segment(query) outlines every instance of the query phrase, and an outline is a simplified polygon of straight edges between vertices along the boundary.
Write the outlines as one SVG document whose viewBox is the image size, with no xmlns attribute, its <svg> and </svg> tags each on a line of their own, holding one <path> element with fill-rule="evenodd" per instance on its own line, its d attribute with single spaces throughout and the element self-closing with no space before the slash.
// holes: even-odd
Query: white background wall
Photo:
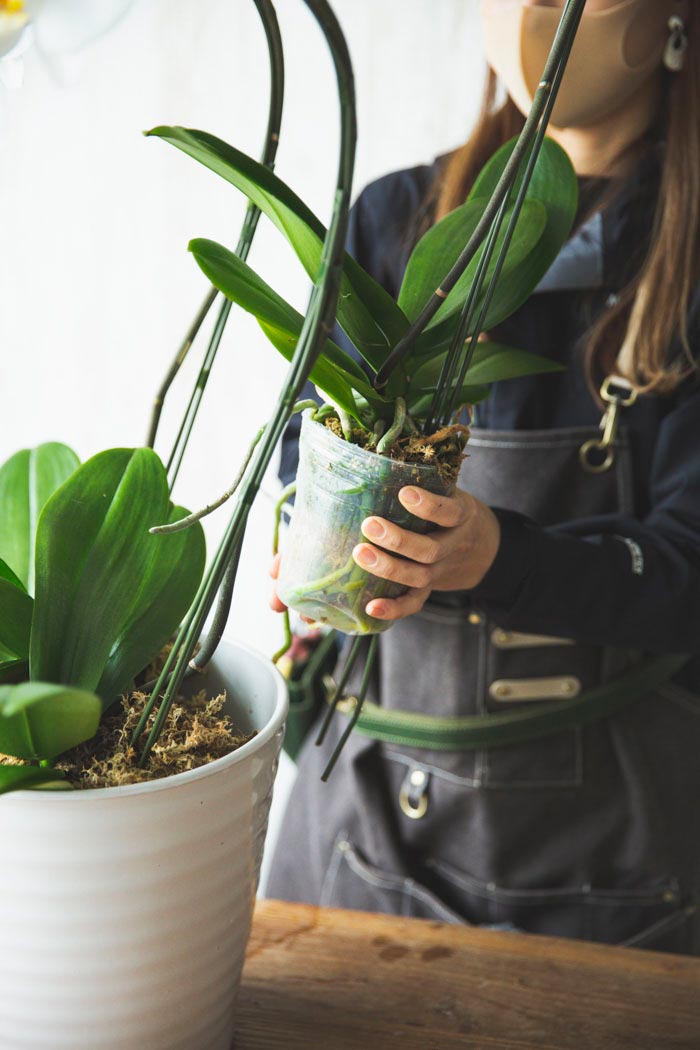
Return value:
<svg viewBox="0 0 700 1050">
<path fill-rule="evenodd" d="M 61 63 L 58 80 L 35 50 L 28 53 L 22 90 L 0 92 L 0 462 L 16 450 L 48 440 L 64 440 L 84 458 L 105 447 L 139 445 L 145 438 L 152 397 L 206 289 L 206 282 L 185 248 L 191 236 L 204 236 L 234 244 L 245 207 L 238 191 L 162 142 L 143 138 L 139 131 L 164 122 L 207 129 L 257 157 L 266 120 L 268 88 L 264 39 L 252 3 L 242 0 L 140 0 L 120 25 L 76 58 Z M 347 35 L 357 80 L 359 138 L 355 187 L 390 170 L 427 160 L 462 141 L 478 107 L 483 71 L 476 0 L 335 0 L 334 7 Z M 238 311 L 232 315 L 176 491 L 178 500 L 192 507 L 205 505 L 228 486 L 251 436 L 270 413 L 286 367 L 247 316 Z M 336 167 L 337 105 L 331 65 L 320 36 L 302 0 L 279 0 L 277 7 L 286 47 L 287 92 L 277 171 L 327 222 Z M 269 654 L 279 645 L 282 625 L 267 607 L 272 497 L 278 485 L 272 473 L 252 515 L 228 634 Z M 305 275 L 280 235 L 263 218 L 250 261 L 281 294 L 303 310 L 309 290 Z M 291 765 L 283 762 L 272 823 L 273 834 L 292 774 Z M 210 551 L 221 533 L 225 511 L 207 522 Z M 199 357 L 195 352 L 173 396 L 182 396 Z M 177 414 L 166 413 L 159 448 L 165 450 Z"/>
</svg>

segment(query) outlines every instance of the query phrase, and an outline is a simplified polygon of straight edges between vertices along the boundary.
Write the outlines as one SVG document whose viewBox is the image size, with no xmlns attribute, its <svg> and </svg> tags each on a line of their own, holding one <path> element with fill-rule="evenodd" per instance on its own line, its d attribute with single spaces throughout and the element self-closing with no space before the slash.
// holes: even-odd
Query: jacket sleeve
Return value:
<svg viewBox="0 0 700 1050">
<path fill-rule="evenodd" d="M 504 626 L 517 630 L 572 638 L 584 642 L 634 648 L 654 653 L 700 653 L 700 380 L 693 379 L 660 424 L 653 456 L 650 483 L 650 509 L 642 519 L 624 515 L 602 516 L 545 528 L 519 515 L 494 508 L 501 524 L 502 538 L 497 558 L 481 584 L 471 591 L 473 602 Z"/>
</svg>

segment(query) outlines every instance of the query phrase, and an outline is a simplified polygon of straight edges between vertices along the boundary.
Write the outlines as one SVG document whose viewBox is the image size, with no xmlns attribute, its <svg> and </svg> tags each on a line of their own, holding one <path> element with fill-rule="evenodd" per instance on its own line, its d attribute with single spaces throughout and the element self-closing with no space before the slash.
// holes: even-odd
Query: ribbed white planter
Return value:
<svg viewBox="0 0 700 1050">
<path fill-rule="evenodd" d="M 239 645 L 221 645 L 207 675 L 208 688 L 228 690 L 228 712 L 243 730 L 258 729 L 257 735 L 237 751 L 202 768 L 150 783 L 119 788 L 56 793 L 23 791 L 0 796 L 0 1050 L 230 1050 L 234 1032 L 235 1000 L 249 934 L 272 791 L 287 710 L 286 685 L 268 660 Z"/>
</svg>

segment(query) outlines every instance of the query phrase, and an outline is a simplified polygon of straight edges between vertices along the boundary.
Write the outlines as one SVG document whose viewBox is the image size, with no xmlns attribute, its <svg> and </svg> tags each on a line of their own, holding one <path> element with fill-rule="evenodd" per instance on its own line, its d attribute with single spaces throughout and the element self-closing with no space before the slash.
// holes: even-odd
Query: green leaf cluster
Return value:
<svg viewBox="0 0 700 1050">
<path fill-rule="evenodd" d="M 203 573 L 205 558 L 204 535 L 200 525 L 166 535 L 150 535 L 151 526 L 181 519 L 188 511 L 170 502 L 166 472 L 157 454 L 148 448 L 106 450 L 82 464 L 66 445 L 51 443 L 16 453 L 0 470 L 0 753 L 44 765 L 19 766 L 0 764 L 0 793 L 20 787 L 53 785 L 60 775 L 49 764 L 58 755 L 95 735 L 101 716 L 171 637 L 193 600 Z"/>
<path fill-rule="evenodd" d="M 329 339 L 310 379 L 337 406 L 364 425 L 393 418 L 396 399 L 402 397 L 415 419 L 426 413 L 446 354 L 474 279 L 482 248 L 475 256 L 401 366 L 397 369 L 382 395 L 372 388 L 371 380 L 452 267 L 474 231 L 516 142 L 512 140 L 495 153 L 479 175 L 467 201 L 424 233 L 411 254 L 397 301 L 346 253 L 337 315 L 338 323 L 368 368 L 360 368 L 352 357 Z M 577 181 L 567 154 L 550 139 L 545 139 L 507 253 L 501 275 L 485 317 L 484 330 L 493 329 L 526 300 L 548 269 L 569 234 L 577 206 Z M 158 127 L 147 133 L 164 139 L 229 182 L 260 208 L 286 238 L 312 280 L 317 278 L 325 227 L 294 191 L 269 169 L 223 141 L 204 132 L 180 127 Z M 248 265 L 223 246 L 211 240 L 194 239 L 189 246 L 197 262 L 210 281 L 231 300 L 255 316 L 273 346 L 289 361 L 299 338 L 304 318 Z M 496 344 L 484 343 L 468 372 L 460 401 L 475 401 L 487 395 L 489 384 L 530 373 L 559 370 L 553 361 Z M 502 225 L 497 247 L 502 243 L 511 211 Z M 493 273 L 497 251 L 486 274 Z"/>
</svg>

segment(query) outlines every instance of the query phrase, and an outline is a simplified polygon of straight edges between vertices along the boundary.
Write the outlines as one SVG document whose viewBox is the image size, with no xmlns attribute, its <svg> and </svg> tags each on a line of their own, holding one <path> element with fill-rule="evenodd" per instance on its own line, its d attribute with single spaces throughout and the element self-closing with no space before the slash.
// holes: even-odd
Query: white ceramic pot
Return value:
<svg viewBox="0 0 700 1050">
<path fill-rule="evenodd" d="M 230 1050 L 234 1032 L 235 1000 L 249 935 L 273 785 L 288 706 L 286 684 L 268 660 L 240 645 L 220 645 L 207 674 L 208 689 L 228 691 L 227 710 L 238 727 L 258 734 L 235 752 L 204 767 L 150 783 L 107 789 L 61 792 L 21 791 L 0 796 L 0 1050 Z"/>
</svg>

